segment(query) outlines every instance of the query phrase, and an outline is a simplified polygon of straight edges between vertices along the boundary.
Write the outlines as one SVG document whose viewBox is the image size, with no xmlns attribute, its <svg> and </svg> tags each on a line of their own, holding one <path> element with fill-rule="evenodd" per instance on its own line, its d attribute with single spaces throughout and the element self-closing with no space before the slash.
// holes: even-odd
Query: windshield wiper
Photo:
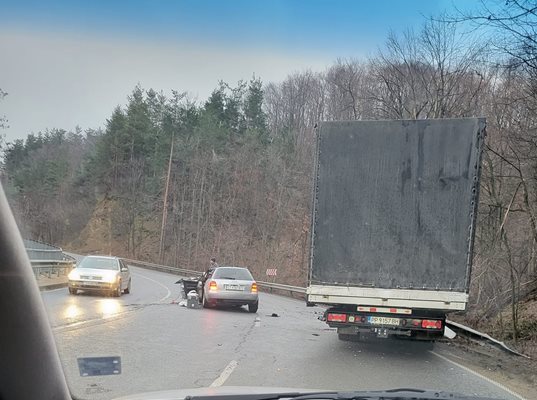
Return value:
<svg viewBox="0 0 537 400">
<path fill-rule="evenodd" d="M 331 392 L 303 394 L 299 396 L 293 397 L 293 400 L 316 400 L 320 399 L 341 400 L 414 400 L 502 400 L 487 397 L 469 396 L 458 393 L 407 388 L 399 388 L 380 391 L 361 391 L 339 392 Z"/>
<path fill-rule="evenodd" d="M 334 400 L 424 400 L 500 400 L 497 399 L 473 396 L 468 396 L 456 393 L 449 392 L 425 390 L 408 388 L 402 388 L 380 391 L 354 391 L 344 392 L 324 391 L 307 393 L 307 392 L 272 393 L 266 394 L 250 394 L 228 395 L 200 396 L 187 396 L 184 400 L 277 400 L 281 399 L 304 400 L 319 400 L 323 399 Z"/>
<path fill-rule="evenodd" d="M 232 280 L 236 280 L 236 278 L 230 277 L 223 277 L 219 278 L 214 278 L 217 279 L 223 279 Z"/>
</svg>

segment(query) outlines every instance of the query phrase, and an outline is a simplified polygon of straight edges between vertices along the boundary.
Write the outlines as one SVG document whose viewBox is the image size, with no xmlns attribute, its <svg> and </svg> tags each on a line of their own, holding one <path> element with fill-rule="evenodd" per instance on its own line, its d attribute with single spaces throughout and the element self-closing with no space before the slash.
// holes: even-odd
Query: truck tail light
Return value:
<svg viewBox="0 0 537 400">
<path fill-rule="evenodd" d="M 257 283 L 253 282 L 255 283 L 252 283 L 251 288 L 251 293 L 257 293 L 258 291 Z"/>
<path fill-rule="evenodd" d="M 216 292 L 218 290 L 217 283 L 214 281 L 210 281 L 209 284 L 209 291 L 212 292 Z"/>
<path fill-rule="evenodd" d="M 421 327 L 427 329 L 441 329 L 442 327 L 442 321 L 440 320 L 422 320 Z"/>
<path fill-rule="evenodd" d="M 330 322 L 346 322 L 347 320 L 347 316 L 346 314 L 334 313 L 328 313 L 327 321 Z"/>
</svg>

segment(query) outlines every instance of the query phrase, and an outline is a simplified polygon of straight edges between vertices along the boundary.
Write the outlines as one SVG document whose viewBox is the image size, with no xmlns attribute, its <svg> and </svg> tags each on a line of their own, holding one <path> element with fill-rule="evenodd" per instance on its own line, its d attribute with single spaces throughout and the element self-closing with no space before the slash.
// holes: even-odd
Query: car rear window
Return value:
<svg viewBox="0 0 537 400">
<path fill-rule="evenodd" d="M 119 270 L 118 264 L 117 260 L 108 258 L 87 257 L 82 260 L 82 262 L 76 267 L 79 268 L 106 269 L 107 270 Z"/>
<path fill-rule="evenodd" d="M 222 268 L 217 268 L 213 276 L 214 279 L 225 279 L 246 280 L 253 280 L 253 277 L 247 269 L 239 268 Z"/>
</svg>

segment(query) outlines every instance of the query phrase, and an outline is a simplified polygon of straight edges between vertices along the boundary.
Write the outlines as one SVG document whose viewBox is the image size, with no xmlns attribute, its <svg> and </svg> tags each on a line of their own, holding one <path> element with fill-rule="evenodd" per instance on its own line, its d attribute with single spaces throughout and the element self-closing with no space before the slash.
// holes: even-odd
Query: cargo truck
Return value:
<svg viewBox="0 0 537 400">
<path fill-rule="evenodd" d="M 324 319 L 330 327 L 336 328 L 340 340 L 353 340 L 365 333 L 382 337 L 399 336 L 432 341 L 444 334 L 446 314 L 465 310 L 468 300 L 478 199 L 482 149 L 485 136 L 485 120 L 481 118 L 459 119 L 322 122 L 318 126 L 313 193 L 310 266 L 306 296 L 307 305 L 327 305 Z"/>
</svg>

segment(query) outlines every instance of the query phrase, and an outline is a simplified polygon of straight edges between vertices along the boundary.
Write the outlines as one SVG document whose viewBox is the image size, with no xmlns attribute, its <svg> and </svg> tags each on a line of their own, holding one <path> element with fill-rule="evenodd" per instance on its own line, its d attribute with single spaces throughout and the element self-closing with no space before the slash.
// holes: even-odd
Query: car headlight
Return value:
<svg viewBox="0 0 537 400">
<path fill-rule="evenodd" d="M 108 283 L 114 283 L 118 280 L 119 276 L 120 275 L 114 274 L 108 274 L 103 276 L 103 280 Z"/>
<path fill-rule="evenodd" d="M 74 270 L 72 270 L 68 275 L 68 279 L 71 280 L 78 280 L 80 279 L 80 275 L 78 271 Z"/>
</svg>

